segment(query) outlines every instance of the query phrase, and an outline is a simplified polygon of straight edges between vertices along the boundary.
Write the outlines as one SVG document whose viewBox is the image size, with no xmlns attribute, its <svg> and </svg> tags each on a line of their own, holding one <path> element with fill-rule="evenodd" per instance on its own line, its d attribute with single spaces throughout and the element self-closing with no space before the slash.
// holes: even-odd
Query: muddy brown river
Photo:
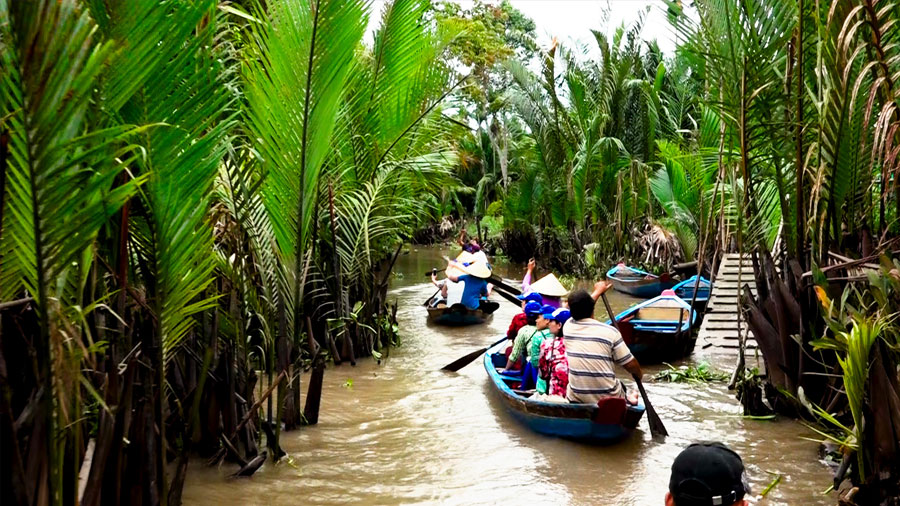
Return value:
<svg viewBox="0 0 900 506">
<path fill-rule="evenodd" d="M 631 438 L 614 446 L 598 447 L 537 435 L 515 422 L 490 389 L 480 359 L 457 373 L 441 373 L 440 366 L 494 341 L 504 333 L 517 308 L 495 296 L 502 306 L 485 325 L 457 328 L 428 326 L 423 301 L 435 291 L 422 273 L 443 265 L 439 255 L 451 253 L 449 249 L 419 248 L 399 258 L 391 295 L 398 300 L 402 342 L 379 366 L 371 359 L 326 370 L 319 425 L 284 434 L 281 445 L 291 458 L 276 465 L 269 462 L 250 479 L 227 480 L 236 467 L 207 468 L 199 459 L 191 464 L 184 493 L 184 504 L 213 506 L 305 504 L 346 505 L 440 504 L 461 505 L 488 504 L 619 505 L 662 506 L 672 461 L 684 446 L 697 440 L 723 440 L 743 456 L 755 497 L 778 475 L 783 478 L 764 498 L 751 498 L 754 505 L 834 505 L 833 495 L 822 495 L 830 483 L 830 472 L 818 459 L 814 433 L 794 420 L 758 421 L 741 418 L 741 407 L 724 383 L 694 384 L 645 382 L 648 394 L 670 435 L 662 441 L 652 439 L 645 417 Z M 708 360 L 715 368 L 730 373 L 735 358 L 698 347 L 690 361 Z M 495 270 L 511 278 L 521 278 L 521 267 L 499 264 Z M 611 291 L 611 303 L 618 312 L 634 300 Z M 660 370 L 660 366 L 645 367 L 645 378 Z"/>
</svg>

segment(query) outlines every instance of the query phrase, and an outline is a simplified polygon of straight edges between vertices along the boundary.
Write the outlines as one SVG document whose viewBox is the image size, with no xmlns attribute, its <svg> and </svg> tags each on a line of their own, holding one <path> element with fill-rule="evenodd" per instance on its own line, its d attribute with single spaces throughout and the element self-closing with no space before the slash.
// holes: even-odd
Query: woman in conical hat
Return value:
<svg viewBox="0 0 900 506">
<path fill-rule="evenodd" d="M 446 272 L 447 278 L 454 282 L 464 283 L 460 302 L 470 309 L 478 309 L 481 297 L 489 295 L 487 279 L 491 277 L 491 270 L 488 264 L 469 253 L 463 252 L 454 260 L 449 260 Z"/>
<path fill-rule="evenodd" d="M 535 267 L 535 260 L 532 258 L 528 263 L 526 272 L 522 282 L 522 289 L 523 293 L 530 292 L 536 292 L 542 296 L 543 303 L 558 308 L 561 306 L 561 298 L 567 295 L 568 292 L 555 275 L 551 272 L 532 284 L 531 280 L 533 277 L 533 271 Z"/>
</svg>

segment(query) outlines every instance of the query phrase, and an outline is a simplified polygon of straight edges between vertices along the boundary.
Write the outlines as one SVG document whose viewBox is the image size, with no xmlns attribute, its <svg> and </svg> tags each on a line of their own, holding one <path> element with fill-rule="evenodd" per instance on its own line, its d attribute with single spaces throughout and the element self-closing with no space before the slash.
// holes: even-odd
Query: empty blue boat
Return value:
<svg viewBox="0 0 900 506">
<path fill-rule="evenodd" d="M 603 409 L 597 404 L 563 403 L 548 402 L 530 399 L 534 392 L 515 390 L 521 378 L 499 374 L 498 369 L 506 365 L 506 357 L 503 352 L 508 343 L 504 341 L 486 352 L 484 356 L 484 366 L 489 377 L 492 389 L 496 391 L 504 404 L 513 417 L 534 431 L 541 434 L 597 444 L 610 444 L 621 440 L 631 434 L 645 411 L 643 404 L 635 406 L 627 405 L 623 399 L 609 399 L 602 401 Z"/>
<path fill-rule="evenodd" d="M 614 290 L 643 298 L 651 298 L 660 295 L 663 290 L 671 288 L 675 285 L 676 281 L 668 278 L 667 273 L 660 277 L 642 270 L 620 263 L 607 271 L 607 278 L 612 281 Z"/>
<path fill-rule="evenodd" d="M 619 330 L 632 353 L 641 364 L 648 364 L 673 361 L 689 355 L 693 350 L 696 338 L 692 330 L 697 321 L 697 312 L 691 309 L 689 303 L 679 297 L 671 290 L 665 290 L 661 295 L 652 299 L 635 305 L 616 315 Z"/>
<path fill-rule="evenodd" d="M 701 276 L 698 284 L 696 275 L 675 285 L 672 289 L 677 296 L 689 303 L 694 300 L 694 308 L 698 311 L 704 311 L 708 303 L 711 294 L 712 284 L 709 280 Z M 695 287 L 696 287 L 696 299 L 694 299 Z"/>
</svg>

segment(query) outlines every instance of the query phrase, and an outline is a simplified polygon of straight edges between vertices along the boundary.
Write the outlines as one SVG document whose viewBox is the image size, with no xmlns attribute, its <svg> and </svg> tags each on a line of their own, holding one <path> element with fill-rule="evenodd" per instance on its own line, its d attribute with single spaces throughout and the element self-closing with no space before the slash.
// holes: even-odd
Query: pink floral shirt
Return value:
<svg viewBox="0 0 900 506">
<path fill-rule="evenodd" d="M 549 371 L 549 383 L 548 394 L 553 395 L 566 396 L 566 391 L 568 383 L 568 365 L 563 337 L 556 337 L 546 339 L 541 343 L 539 361 L 540 377 L 546 377 Z"/>
</svg>

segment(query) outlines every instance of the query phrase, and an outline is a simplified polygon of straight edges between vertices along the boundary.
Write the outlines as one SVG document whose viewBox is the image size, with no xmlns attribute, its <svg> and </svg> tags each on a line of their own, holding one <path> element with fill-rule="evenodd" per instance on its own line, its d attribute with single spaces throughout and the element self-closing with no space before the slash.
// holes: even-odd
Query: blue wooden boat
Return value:
<svg viewBox="0 0 900 506">
<path fill-rule="evenodd" d="M 676 295 L 673 290 L 665 290 L 660 296 L 635 305 L 616 315 L 616 320 L 625 342 L 633 354 L 641 364 L 648 364 L 673 361 L 689 355 L 693 350 L 697 338 L 692 331 L 697 321 L 697 312 L 690 309 L 690 304 Z"/>
<path fill-rule="evenodd" d="M 450 306 L 440 305 L 437 307 L 431 307 L 431 299 L 429 299 L 427 308 L 428 316 L 427 321 L 434 324 L 450 326 L 463 326 L 483 323 L 492 316 L 493 312 L 499 307 L 498 303 L 490 301 L 483 301 L 478 309 L 470 309 L 462 304 L 454 304 Z"/>
<path fill-rule="evenodd" d="M 694 308 L 700 312 L 704 311 L 710 298 L 712 287 L 712 283 L 704 277 L 700 277 L 699 286 L 697 283 L 697 277 L 696 275 L 675 285 L 672 289 L 677 296 L 689 303 L 694 300 Z M 693 298 L 696 286 L 696 299 Z"/>
<path fill-rule="evenodd" d="M 611 399 L 602 401 L 603 408 L 595 404 L 545 402 L 532 399 L 533 391 L 522 391 L 514 389 L 519 385 L 521 377 L 504 375 L 497 371 L 507 365 L 504 350 L 508 344 L 504 341 L 486 352 L 484 356 L 484 366 L 489 378 L 492 389 L 497 392 L 504 405 L 514 418 L 536 432 L 541 434 L 597 444 L 610 444 L 621 440 L 630 435 L 645 411 L 643 404 L 635 406 L 627 405 L 623 399 Z"/>
<path fill-rule="evenodd" d="M 675 285 L 676 281 L 669 279 L 667 274 L 661 277 L 627 265 L 620 263 L 607 271 L 607 278 L 612 281 L 614 290 L 643 298 L 651 298 L 660 295 L 663 290 L 671 288 Z"/>
</svg>

